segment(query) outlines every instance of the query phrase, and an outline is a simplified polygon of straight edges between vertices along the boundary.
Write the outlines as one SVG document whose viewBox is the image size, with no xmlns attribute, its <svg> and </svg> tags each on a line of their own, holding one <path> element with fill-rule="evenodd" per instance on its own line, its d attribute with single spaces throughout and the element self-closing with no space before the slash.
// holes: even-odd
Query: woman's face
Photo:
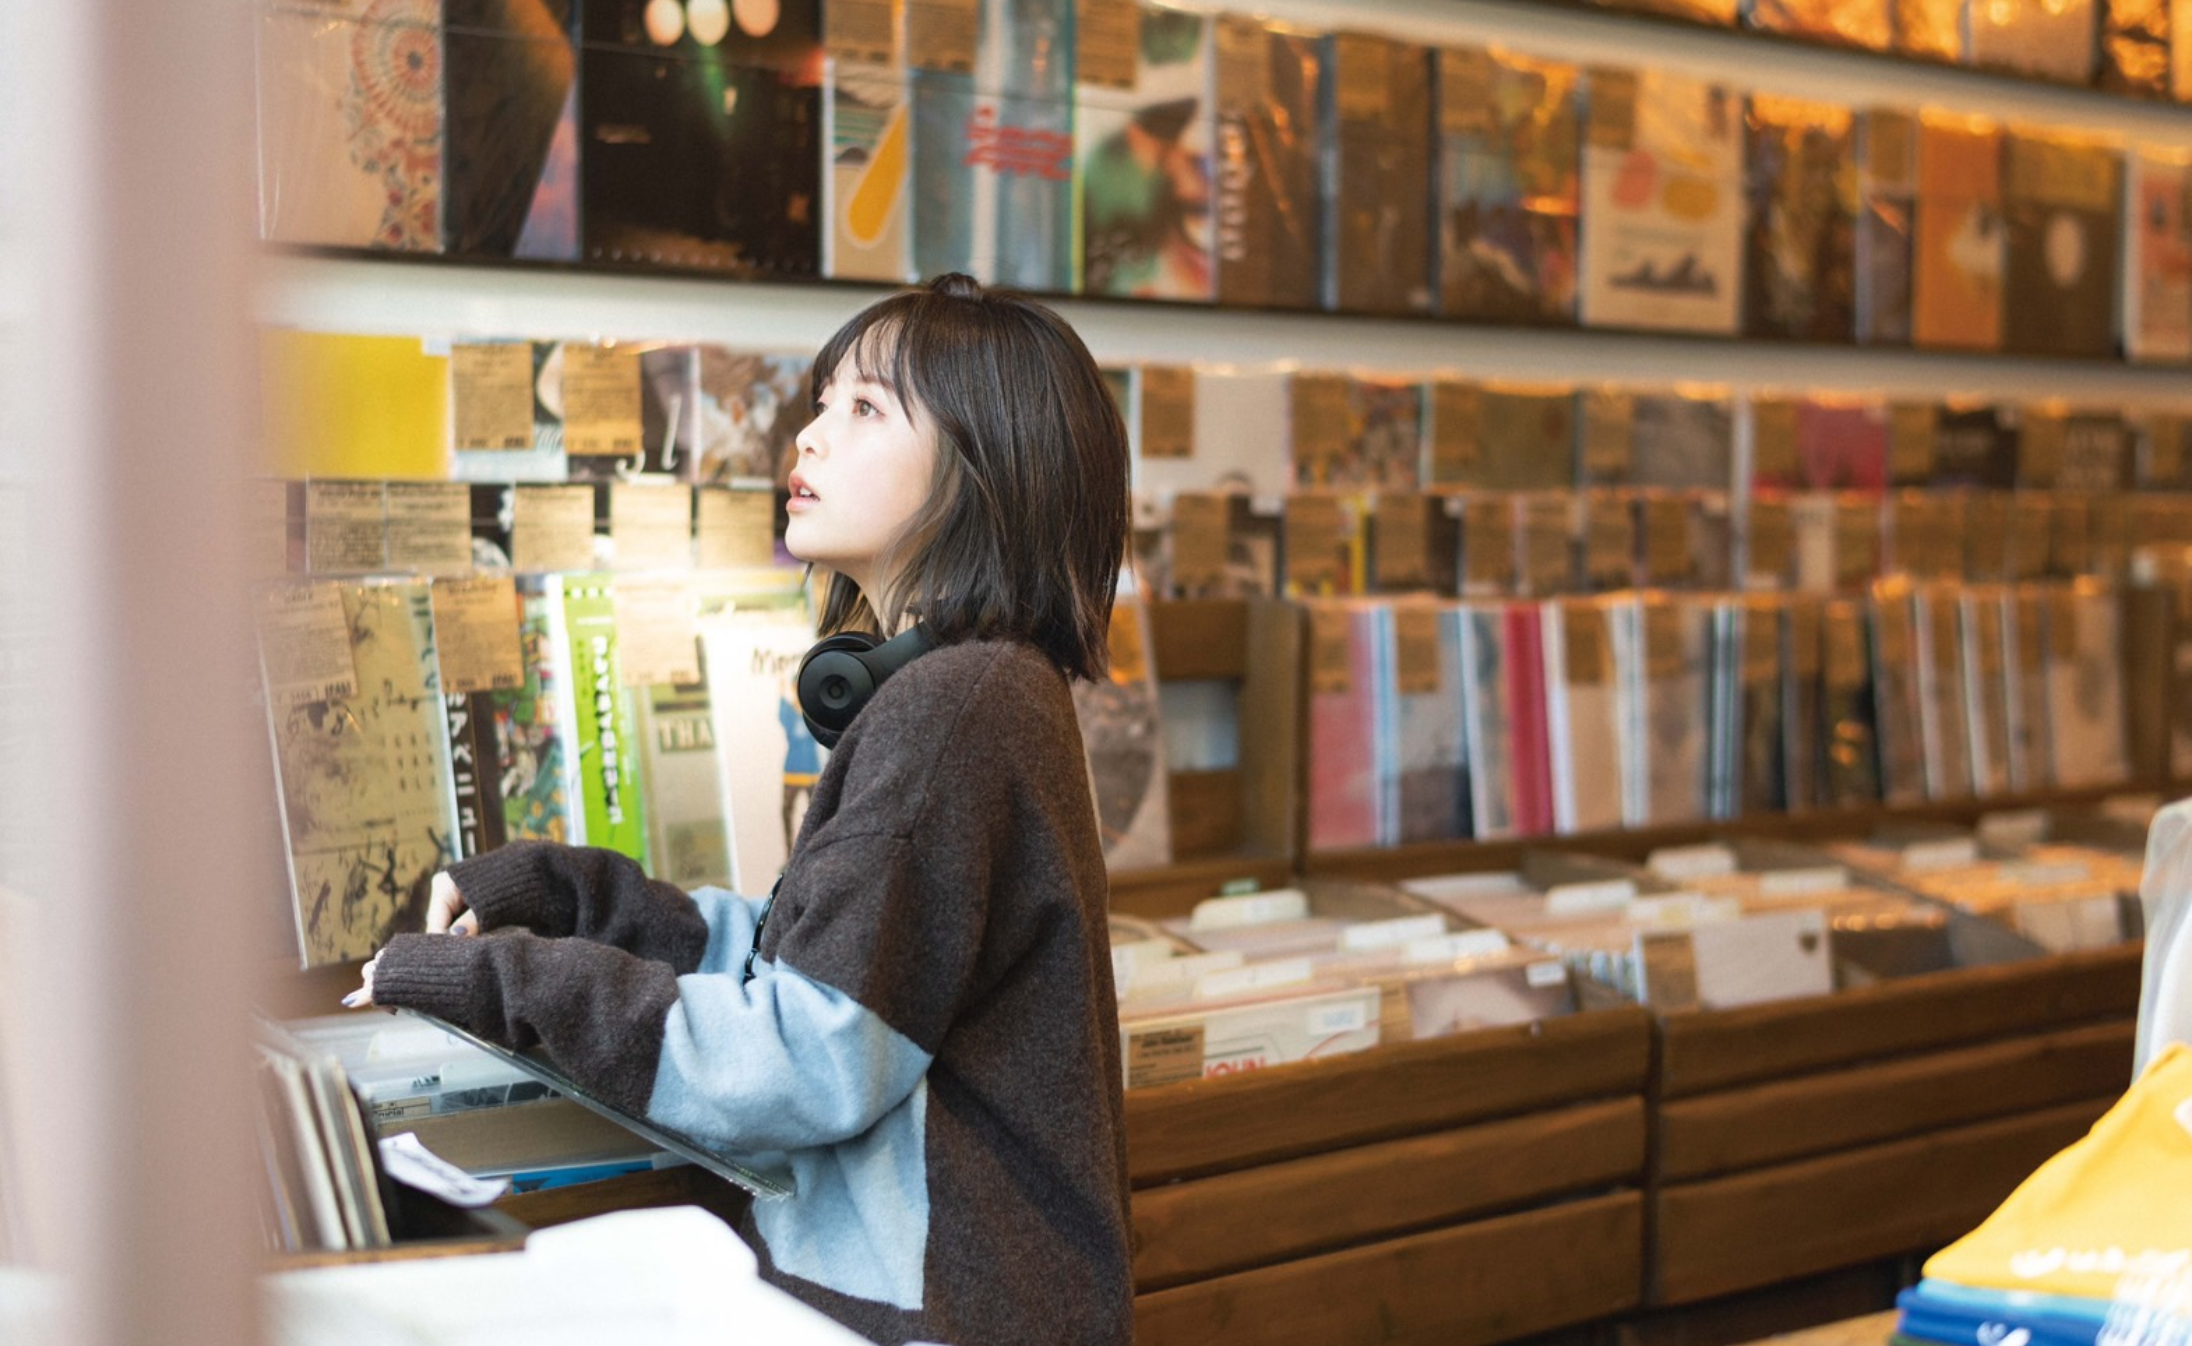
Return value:
<svg viewBox="0 0 2192 1346">
<path fill-rule="evenodd" d="M 874 573 L 878 555 L 925 503 L 934 480 L 936 447 L 931 428 L 914 420 L 913 411 L 882 384 L 861 378 L 854 355 L 849 352 L 824 386 L 812 421 L 797 435 L 798 456 L 793 468 L 785 544 L 793 557 L 843 573 L 872 597 L 885 577 Z"/>
</svg>

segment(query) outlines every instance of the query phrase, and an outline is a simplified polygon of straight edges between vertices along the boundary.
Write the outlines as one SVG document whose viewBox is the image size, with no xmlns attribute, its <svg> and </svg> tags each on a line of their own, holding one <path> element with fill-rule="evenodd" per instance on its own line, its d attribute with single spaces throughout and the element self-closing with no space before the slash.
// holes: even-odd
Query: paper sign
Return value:
<svg viewBox="0 0 2192 1346">
<path fill-rule="evenodd" d="M 637 346 L 570 343 L 564 347 L 563 383 L 565 447 L 569 456 L 639 458 L 643 453 L 641 352 Z"/>
<path fill-rule="evenodd" d="M 710 487 L 697 491 L 697 516 L 698 563 L 701 569 L 733 569 L 766 567 L 774 564 L 774 492 Z"/>
<path fill-rule="evenodd" d="M 1352 616 L 1346 609 L 1317 605 L 1309 610 L 1310 690 L 1314 695 L 1347 695 L 1353 687 L 1352 639 Z"/>
<path fill-rule="evenodd" d="M 610 487 L 610 532 L 615 548 L 617 570 L 688 569 L 692 561 L 692 487 L 679 484 L 634 483 L 618 482 Z"/>
<path fill-rule="evenodd" d="M 412 1131 L 379 1139 L 379 1149 L 384 1169 L 389 1177 L 410 1187 L 430 1194 L 459 1207 L 476 1208 L 489 1205 L 508 1189 L 511 1179 L 477 1177 L 433 1154 Z"/>
<path fill-rule="evenodd" d="M 977 0 L 907 0 L 905 26 L 908 64 L 915 69 L 972 74 L 978 42 L 979 16 Z"/>
<path fill-rule="evenodd" d="M 533 449 L 533 369 L 531 344 L 526 342 L 456 343 L 451 352 L 452 403 L 455 422 L 455 448 L 460 451 L 516 451 Z"/>
<path fill-rule="evenodd" d="M 1223 495 L 1182 493 L 1173 499 L 1169 534 L 1171 582 L 1178 589 L 1189 592 L 1220 586 L 1226 578 L 1229 556 L 1230 499 Z"/>
<path fill-rule="evenodd" d="M 824 9 L 824 42 L 829 55 L 840 60 L 882 64 L 892 61 L 895 53 L 894 4 L 891 0 L 832 0 Z"/>
<path fill-rule="evenodd" d="M 1346 952 L 1367 952 L 1407 945 L 1445 935 L 1445 917 L 1437 912 L 1420 915 L 1360 922 L 1347 926 L 1341 933 L 1340 948 Z"/>
<path fill-rule="evenodd" d="M 307 571 L 317 574 L 369 574 L 386 568 L 386 526 L 384 482 L 376 481 L 317 480 L 306 483 Z"/>
<path fill-rule="evenodd" d="M 389 567 L 429 575 L 465 574 L 472 569 L 469 487 L 462 482 L 390 481 L 386 487 L 387 543 Z"/>
<path fill-rule="evenodd" d="M 1136 1089 L 1200 1079 L 1203 1073 L 1206 1031 L 1201 1023 L 1129 1033 L 1126 1057 L 1127 1089 Z"/>
<path fill-rule="evenodd" d="M 1422 496 L 1398 494 L 1380 494 L 1375 505 L 1376 583 L 1381 589 L 1421 587 L 1429 583 L 1430 562 L 1426 502 Z"/>
<path fill-rule="evenodd" d="M 1141 452 L 1145 458 L 1191 458 L 1194 450 L 1195 381 L 1192 369 L 1172 366 L 1144 366 L 1141 371 Z"/>
<path fill-rule="evenodd" d="M 1338 583 L 1344 576 L 1341 553 L 1345 535 L 1344 510 L 1337 497 L 1321 495 L 1297 495 L 1286 498 L 1283 525 L 1286 577 L 1290 589 L 1313 593 Z"/>
<path fill-rule="evenodd" d="M 681 579 L 622 579 L 613 586 L 618 656 L 623 684 L 634 687 L 692 684 L 700 681 L 696 608 L 689 584 Z"/>
<path fill-rule="evenodd" d="M 443 692 L 453 695 L 512 690 L 524 686 L 525 672 L 519 631 L 520 615 L 514 580 L 506 575 L 436 580 L 429 590 Z"/>
<path fill-rule="evenodd" d="M 1441 670 L 1439 650 L 1439 611 L 1433 607 L 1415 604 L 1401 604 L 1394 609 L 1392 618 L 1395 638 L 1395 689 L 1401 695 L 1433 695 L 1441 691 Z"/>
<path fill-rule="evenodd" d="M 348 697 L 357 694 L 356 673 L 340 586 L 334 584 L 280 585 L 265 592 L 259 608 L 258 636 L 269 701 L 278 707 Z"/>
<path fill-rule="evenodd" d="M 1141 37 L 1140 11 L 1134 0 L 1078 0 L 1074 7 L 1075 57 L 1075 76 L 1081 83 L 1119 89 L 1132 89 L 1137 82 Z"/>
<path fill-rule="evenodd" d="M 594 492 L 590 486 L 517 485 L 513 504 L 512 565 L 518 572 L 585 571 L 594 568 Z"/>
</svg>

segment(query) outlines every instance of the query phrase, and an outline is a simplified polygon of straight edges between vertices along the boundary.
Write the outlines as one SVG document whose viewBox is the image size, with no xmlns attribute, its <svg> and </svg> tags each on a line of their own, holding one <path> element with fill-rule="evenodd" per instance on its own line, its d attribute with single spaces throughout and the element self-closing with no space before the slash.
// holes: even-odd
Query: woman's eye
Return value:
<svg viewBox="0 0 2192 1346">
<path fill-rule="evenodd" d="M 872 416 L 880 413 L 874 404 L 867 399 L 861 398 L 854 401 L 854 412 L 856 416 Z"/>
</svg>

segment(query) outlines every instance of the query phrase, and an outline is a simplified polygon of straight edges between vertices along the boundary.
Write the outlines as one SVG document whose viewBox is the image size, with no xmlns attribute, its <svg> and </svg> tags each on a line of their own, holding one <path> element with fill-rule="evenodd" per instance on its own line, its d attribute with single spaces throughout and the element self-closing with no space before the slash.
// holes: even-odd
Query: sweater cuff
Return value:
<svg viewBox="0 0 2192 1346">
<path fill-rule="evenodd" d="M 386 1008 L 406 1008 L 425 1012 L 472 1029 L 476 1024 L 475 1007 L 492 992 L 484 938 L 444 935 L 400 934 L 393 936 L 374 962 L 373 1003 Z"/>
<path fill-rule="evenodd" d="M 567 903 L 556 901 L 559 887 L 543 869 L 540 843 L 520 842 L 453 864 L 447 870 L 467 908 L 476 913 L 481 933 L 504 927 L 520 927 L 548 936 L 570 935 L 575 918 Z"/>
</svg>

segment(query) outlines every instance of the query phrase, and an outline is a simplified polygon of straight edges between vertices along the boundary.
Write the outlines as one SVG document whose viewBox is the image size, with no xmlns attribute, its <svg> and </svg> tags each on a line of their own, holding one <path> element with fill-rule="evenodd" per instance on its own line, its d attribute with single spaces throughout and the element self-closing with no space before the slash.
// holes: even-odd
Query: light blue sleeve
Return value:
<svg viewBox="0 0 2192 1346">
<path fill-rule="evenodd" d="M 664 1039 L 648 1113 L 655 1121 L 736 1151 L 789 1150 L 832 1145 L 863 1135 L 912 1096 L 924 1078 L 932 1057 L 851 997 L 781 964 L 761 963 L 751 983 L 742 977 L 743 950 L 728 964 L 716 963 L 719 942 L 727 953 L 736 941 L 712 936 L 704 971 L 678 978 L 678 996 L 664 1022 Z"/>
<path fill-rule="evenodd" d="M 709 930 L 709 940 L 698 971 L 703 973 L 728 971 L 741 974 L 748 953 L 755 941 L 760 917 L 767 899 L 751 898 L 717 887 L 703 887 L 689 891 L 689 895 L 697 907 Z"/>
</svg>

